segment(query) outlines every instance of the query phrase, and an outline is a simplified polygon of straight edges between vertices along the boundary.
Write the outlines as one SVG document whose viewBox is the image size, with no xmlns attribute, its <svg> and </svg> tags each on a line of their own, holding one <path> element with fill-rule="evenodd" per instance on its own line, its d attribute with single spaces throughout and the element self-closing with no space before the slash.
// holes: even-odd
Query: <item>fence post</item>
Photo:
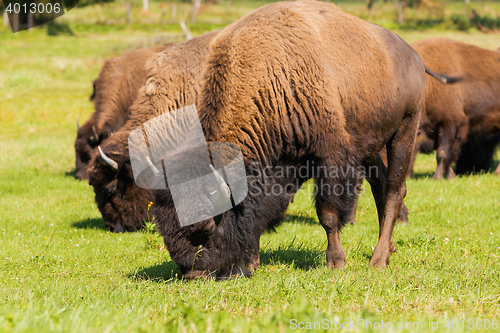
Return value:
<svg viewBox="0 0 500 333">
<path fill-rule="evenodd" d="M 231 0 L 227 0 L 226 5 L 226 12 L 230 12 L 231 4 Z"/>
<path fill-rule="evenodd" d="M 9 20 L 8 16 L 7 11 L 4 11 L 3 18 L 4 25 L 8 25 L 9 24 Z"/>
<path fill-rule="evenodd" d="M 143 11 L 148 11 L 149 6 L 148 4 L 148 0 L 143 0 Z"/>
</svg>

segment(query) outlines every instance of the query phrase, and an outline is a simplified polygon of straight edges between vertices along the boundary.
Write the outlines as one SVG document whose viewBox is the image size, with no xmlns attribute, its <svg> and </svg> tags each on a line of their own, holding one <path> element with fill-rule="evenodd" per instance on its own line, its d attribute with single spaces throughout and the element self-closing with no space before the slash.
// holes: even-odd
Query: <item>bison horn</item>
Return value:
<svg viewBox="0 0 500 333">
<path fill-rule="evenodd" d="M 230 199 L 231 193 L 229 187 L 226 183 L 222 177 L 215 169 L 211 164 L 210 167 L 216 179 L 217 189 L 216 191 L 210 193 L 209 198 L 215 208 L 221 207 L 225 205 Z"/>
<path fill-rule="evenodd" d="M 77 126 L 77 130 L 81 129 L 80 128 L 79 121 L 77 118 L 76 122 Z"/>
<path fill-rule="evenodd" d="M 105 162 L 112 170 L 116 172 L 118 169 L 118 163 L 115 161 L 111 159 L 105 155 L 99 145 L 98 148 L 101 157 Z"/>
<path fill-rule="evenodd" d="M 92 142 L 95 143 L 99 140 L 99 137 L 96 130 L 95 126 L 93 124 L 92 129 L 93 133 L 93 137 L 91 139 Z"/>
<path fill-rule="evenodd" d="M 149 157 L 150 156 L 146 156 L 146 159 L 149 167 L 155 177 L 157 177 L 160 173 L 160 172 L 151 161 Z"/>
</svg>

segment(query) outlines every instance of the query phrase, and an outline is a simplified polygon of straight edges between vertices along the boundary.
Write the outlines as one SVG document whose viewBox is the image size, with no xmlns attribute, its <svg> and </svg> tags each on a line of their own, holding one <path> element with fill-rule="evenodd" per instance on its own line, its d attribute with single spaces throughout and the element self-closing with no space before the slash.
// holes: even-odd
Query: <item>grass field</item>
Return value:
<svg viewBox="0 0 500 333">
<path fill-rule="evenodd" d="M 448 331 L 492 331 L 492 324 L 500 319 L 500 211 L 498 195 L 500 179 L 488 174 L 437 182 L 430 178 L 435 165 L 433 156 L 419 156 L 416 165 L 416 177 L 408 181 L 407 204 L 411 212 L 409 225 L 396 227 L 394 238 L 398 249 L 386 270 L 370 268 L 367 264 L 377 240 L 378 226 L 375 207 L 369 188 L 362 195 L 357 216 L 358 224 L 344 228 L 341 238 L 348 259 L 345 270 L 330 271 L 325 268 L 326 237 L 314 211 L 308 191 L 299 192 L 278 232 L 261 237 L 261 267 L 252 278 L 227 281 L 182 281 L 158 234 L 146 232 L 115 234 L 107 232 L 93 200 L 93 192 L 86 182 L 73 179 L 76 117 L 83 123 L 93 111 L 89 100 L 92 80 L 96 77 L 105 58 L 119 54 L 139 40 L 161 33 L 172 33 L 167 25 L 144 30 L 137 26 L 115 31 L 77 31 L 75 36 L 48 37 L 43 29 L 12 34 L 3 27 L 0 35 L 0 332 L 262 332 L 295 331 L 290 323 L 329 320 L 336 322 L 355 320 L 409 324 L 412 328 L 392 331 L 416 332 L 449 330 L 444 325 L 459 325 Z M 500 47 L 499 35 L 433 31 L 416 32 L 396 31 L 409 42 L 432 36 L 445 36 L 489 48 Z M 475 327 L 489 323 L 489 329 L 470 329 L 473 318 Z M 366 326 L 358 326 L 342 331 L 366 331 Z M 429 323 L 438 320 L 439 330 L 429 329 Z M 200 33 L 212 26 L 199 25 L 196 31 Z"/>
</svg>

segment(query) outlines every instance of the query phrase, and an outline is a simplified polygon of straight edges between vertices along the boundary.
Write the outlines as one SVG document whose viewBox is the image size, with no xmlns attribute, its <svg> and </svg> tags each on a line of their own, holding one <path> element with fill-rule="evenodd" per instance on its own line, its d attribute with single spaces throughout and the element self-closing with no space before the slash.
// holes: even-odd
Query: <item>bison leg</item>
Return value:
<svg viewBox="0 0 500 333">
<path fill-rule="evenodd" d="M 251 249 L 248 251 L 249 261 L 247 265 L 247 268 L 252 271 L 260 267 L 260 245 L 258 241 L 256 245 Z"/>
<path fill-rule="evenodd" d="M 341 245 L 339 234 L 340 230 L 340 225 L 339 221 L 338 214 L 334 209 L 325 205 L 321 205 L 321 207 L 317 207 L 317 211 L 319 220 L 321 224 L 324 228 L 327 236 L 328 244 L 326 254 L 327 267 L 331 269 L 336 268 L 344 268 L 346 260 L 346 256 L 344 251 Z"/>
<path fill-rule="evenodd" d="M 356 213 L 358 205 L 359 195 L 358 193 L 354 193 L 353 195 L 355 196 L 353 206 L 347 218 L 348 223 L 355 224 L 356 224 Z M 363 180 L 363 178 L 358 179 L 357 188 L 359 187 L 360 188 L 362 184 Z"/>
<path fill-rule="evenodd" d="M 375 266 L 384 267 L 389 263 L 390 255 L 396 251 L 392 236 L 395 222 L 402 205 L 402 201 L 406 193 L 406 186 L 400 185 L 398 190 L 396 185 L 389 190 L 388 182 L 385 177 L 390 175 L 384 170 L 385 166 L 381 163 L 377 165 L 382 171 L 378 178 L 374 180 L 373 178 L 369 180 L 376 203 L 379 220 L 379 240 L 369 264 Z M 395 184 L 399 183 L 397 180 Z"/>
<path fill-rule="evenodd" d="M 406 175 L 412 156 L 412 152 L 414 145 L 415 135 L 418 125 L 418 114 L 404 119 L 401 126 L 387 145 L 388 165 L 387 169 L 378 154 L 369 164 L 376 166 L 380 172 L 372 173 L 368 173 L 367 177 L 372 189 L 373 194 L 376 202 L 379 219 L 379 240 L 369 264 L 374 266 L 385 267 L 389 262 L 391 254 L 396 251 L 392 236 L 395 223 L 402 206 L 403 200 L 406 195 Z"/>
<path fill-rule="evenodd" d="M 444 172 L 447 180 L 454 178 L 455 174 L 452 168 L 452 164 L 457 162 L 463 145 L 466 140 L 467 132 L 467 120 L 464 115 L 461 119 L 455 120 L 452 122 L 448 122 L 438 129 L 438 141 L 436 158 L 437 162 L 437 167 L 433 178 L 441 181 Z"/>
<path fill-rule="evenodd" d="M 403 203 L 401 209 L 398 215 L 397 221 L 401 224 L 407 224 L 409 221 L 409 214 L 410 212 L 404 202 Z"/>
<path fill-rule="evenodd" d="M 359 194 L 356 189 L 356 185 L 361 183 L 363 178 L 357 179 L 354 171 L 355 167 L 346 165 L 345 175 L 338 177 L 331 178 L 325 174 L 321 175 L 315 179 L 316 183 L 316 207 L 319 220 L 327 235 L 328 245 L 326 253 L 327 268 L 343 268 L 346 261 L 346 256 L 341 244 L 339 234 L 342 227 L 352 221 L 353 215 L 356 209 L 356 205 Z M 325 170 L 331 170 L 327 168 L 333 164 L 325 163 Z"/>
</svg>

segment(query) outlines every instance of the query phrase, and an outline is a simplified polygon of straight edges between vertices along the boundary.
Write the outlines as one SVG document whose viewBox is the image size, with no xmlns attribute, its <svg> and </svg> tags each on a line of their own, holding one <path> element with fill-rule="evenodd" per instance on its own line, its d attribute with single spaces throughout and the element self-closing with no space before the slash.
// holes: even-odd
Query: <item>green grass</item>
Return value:
<svg viewBox="0 0 500 333">
<path fill-rule="evenodd" d="M 375 322 L 423 322 L 422 330 L 410 329 L 404 332 L 428 331 L 429 322 L 438 320 L 441 330 L 448 319 L 500 319 L 500 239 L 498 190 L 500 179 L 488 174 L 437 182 L 430 179 L 435 164 L 432 156 L 419 156 L 416 165 L 416 178 L 408 181 L 407 204 L 411 212 L 409 225 L 395 227 L 394 238 L 398 249 L 386 270 L 373 269 L 367 265 L 377 240 L 378 226 L 374 203 L 368 187 L 362 195 L 357 216 L 358 224 L 344 228 L 341 238 L 348 259 L 345 270 L 331 271 L 325 268 L 326 237 L 318 221 L 307 190 L 299 193 L 277 233 L 265 234 L 261 239 L 261 267 L 252 278 L 227 281 L 183 281 L 158 235 L 148 232 L 113 234 L 106 231 L 93 199 L 93 192 L 86 182 L 75 181 L 72 175 L 74 160 L 75 118 L 82 123 L 91 115 L 91 81 L 96 77 L 105 58 L 116 55 L 137 41 L 160 33 L 177 33 L 166 28 L 162 30 L 136 30 L 126 27 L 119 31 L 77 31 L 75 36 L 48 37 L 42 29 L 12 34 L 3 27 L 0 35 L 0 331 L 12 332 L 270 332 L 290 330 L 290 320 L 306 321 L 363 319 Z M 409 42 L 431 36 L 442 35 L 490 48 L 500 47 L 497 35 L 435 31 L 417 32 L 404 30 L 397 32 Z"/>
</svg>

